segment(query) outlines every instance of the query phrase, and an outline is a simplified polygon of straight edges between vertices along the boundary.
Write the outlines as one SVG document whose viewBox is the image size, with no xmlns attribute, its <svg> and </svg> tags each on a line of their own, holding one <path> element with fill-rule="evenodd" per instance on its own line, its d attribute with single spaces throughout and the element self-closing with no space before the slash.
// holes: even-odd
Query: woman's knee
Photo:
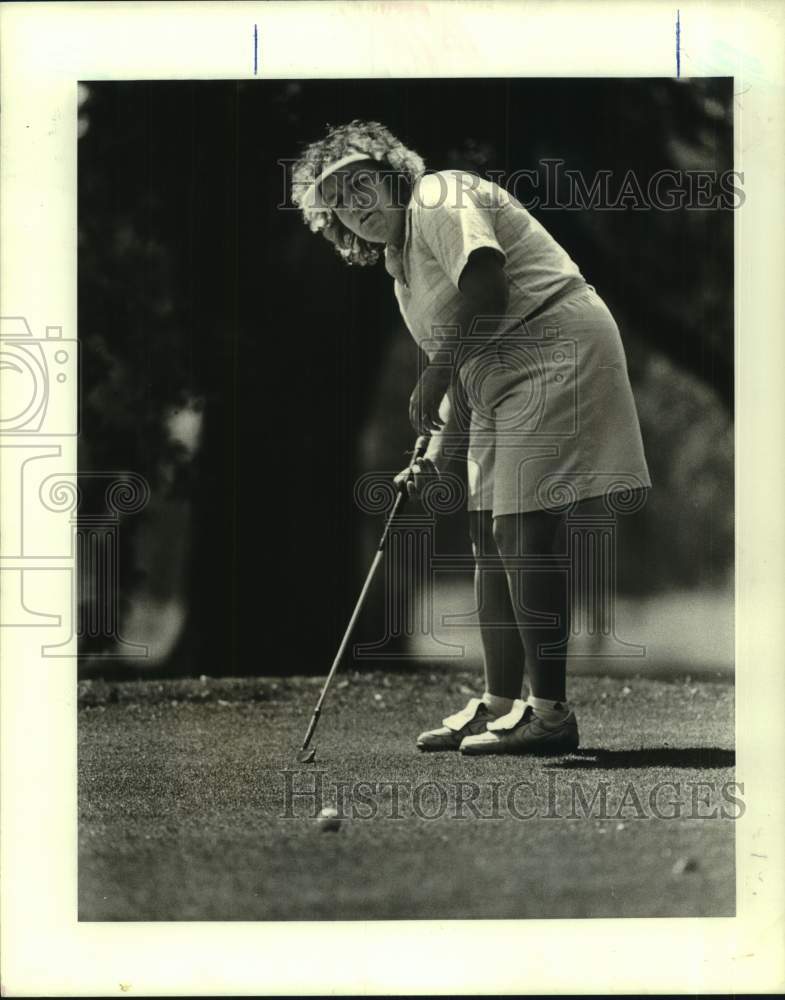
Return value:
<svg viewBox="0 0 785 1000">
<path fill-rule="evenodd" d="M 501 555 L 517 555 L 520 548 L 518 534 L 518 515 L 501 515 L 494 518 L 492 528 L 495 545 Z"/>
<path fill-rule="evenodd" d="M 490 511 L 472 511 L 470 515 L 470 535 L 475 562 L 478 568 L 483 569 L 496 570 L 503 569 L 503 563 L 494 539 L 493 524 L 493 519 Z"/>
<path fill-rule="evenodd" d="M 469 517 L 469 532 L 473 550 L 476 555 L 498 555 L 493 536 L 493 519 L 490 511 L 483 510 L 479 511 L 471 511 Z"/>
</svg>

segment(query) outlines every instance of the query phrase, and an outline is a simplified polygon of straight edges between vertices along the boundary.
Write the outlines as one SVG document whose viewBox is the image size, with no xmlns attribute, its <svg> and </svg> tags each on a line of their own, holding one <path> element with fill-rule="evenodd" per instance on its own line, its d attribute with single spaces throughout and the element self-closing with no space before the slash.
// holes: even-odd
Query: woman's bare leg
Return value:
<svg viewBox="0 0 785 1000">
<path fill-rule="evenodd" d="M 524 650 L 511 601 L 507 574 L 494 537 L 491 511 L 475 511 L 470 513 L 470 530 L 475 560 L 475 591 L 484 657 L 486 691 L 493 696 L 508 699 L 520 698 L 524 672 Z"/>
<path fill-rule="evenodd" d="M 558 701 L 566 699 L 566 642 L 570 627 L 569 583 L 563 568 L 527 567 L 527 557 L 552 555 L 564 547 L 565 514 L 548 511 L 534 511 L 520 514 L 501 515 L 494 519 L 493 528 L 496 543 L 505 565 L 511 600 L 511 610 L 518 625 L 525 650 L 528 677 L 532 695 L 537 698 Z M 562 649 L 556 653 L 547 653 L 541 648 L 563 642 Z"/>
<path fill-rule="evenodd" d="M 512 607 L 526 652 L 527 672 L 532 695 L 540 700 L 563 701 L 566 696 L 566 655 L 571 623 L 570 582 L 564 568 L 526 568 L 527 556 L 567 555 L 567 515 L 561 512 L 540 510 L 521 514 L 504 515 L 494 518 L 493 530 L 497 546 L 505 563 L 510 590 Z M 574 514 L 602 514 L 605 508 L 602 496 L 581 500 L 574 509 Z M 561 650 L 553 651 L 554 644 L 560 644 Z M 542 620 L 546 616 L 550 617 L 550 623 Z"/>
</svg>

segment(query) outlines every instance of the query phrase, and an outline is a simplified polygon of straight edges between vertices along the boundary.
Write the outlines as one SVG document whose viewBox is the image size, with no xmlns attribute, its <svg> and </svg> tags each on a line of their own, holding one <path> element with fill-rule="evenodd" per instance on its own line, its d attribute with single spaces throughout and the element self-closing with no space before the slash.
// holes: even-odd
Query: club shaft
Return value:
<svg viewBox="0 0 785 1000">
<path fill-rule="evenodd" d="M 379 548 L 376 553 L 350 620 L 330 670 L 325 680 L 304 741 L 301 750 L 306 750 L 314 732 L 327 692 L 337 669 L 342 659 L 377 569 L 383 556 L 383 549 Z"/>
<path fill-rule="evenodd" d="M 313 713 L 300 752 L 307 750 L 321 713 L 321 709 L 330 685 L 346 650 L 356 623 L 383 555 L 389 534 L 394 520 L 407 498 L 405 486 L 398 493 L 394 505 L 386 523 L 373 560 L 349 622 L 329 672 L 322 687 L 320 695 Z M 408 466 L 410 470 L 423 454 L 427 445 L 427 438 L 419 438 Z"/>
</svg>

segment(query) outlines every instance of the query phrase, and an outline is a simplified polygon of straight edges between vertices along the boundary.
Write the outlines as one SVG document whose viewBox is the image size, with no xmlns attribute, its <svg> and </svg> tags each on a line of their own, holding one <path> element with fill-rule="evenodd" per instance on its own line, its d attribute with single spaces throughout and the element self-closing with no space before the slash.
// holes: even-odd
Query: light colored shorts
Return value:
<svg viewBox="0 0 785 1000">
<path fill-rule="evenodd" d="M 638 491 L 651 486 L 636 409 L 629 381 L 625 354 L 617 325 L 604 302 L 590 285 L 569 292 L 535 319 L 469 355 L 459 371 L 471 409 L 468 461 L 468 510 L 488 510 L 498 515 L 564 507 L 573 501 L 620 492 Z"/>
</svg>

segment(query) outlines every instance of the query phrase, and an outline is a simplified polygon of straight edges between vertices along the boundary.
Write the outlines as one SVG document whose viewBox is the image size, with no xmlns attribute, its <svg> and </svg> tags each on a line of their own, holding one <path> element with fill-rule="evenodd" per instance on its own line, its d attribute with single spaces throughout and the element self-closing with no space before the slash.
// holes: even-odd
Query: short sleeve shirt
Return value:
<svg viewBox="0 0 785 1000">
<path fill-rule="evenodd" d="M 509 285 L 508 315 L 515 319 L 526 318 L 552 296 L 572 285 L 585 286 L 583 275 L 566 252 L 527 210 L 501 187 L 472 173 L 448 170 L 422 176 L 416 184 L 407 210 L 404 245 L 401 251 L 389 244 L 385 251 L 385 267 L 395 279 L 395 293 L 402 316 L 415 341 L 432 357 L 438 351 L 439 341 L 448 337 L 451 324 L 453 331 L 462 297 L 459 290 L 460 276 L 472 252 L 482 248 L 496 250 L 503 262 Z"/>
</svg>

